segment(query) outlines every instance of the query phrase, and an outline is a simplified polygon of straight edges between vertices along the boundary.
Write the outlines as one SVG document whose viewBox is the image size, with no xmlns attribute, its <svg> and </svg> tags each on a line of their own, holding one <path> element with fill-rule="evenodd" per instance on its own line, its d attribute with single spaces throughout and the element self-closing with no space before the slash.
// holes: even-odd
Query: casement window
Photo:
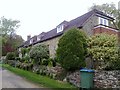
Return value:
<svg viewBox="0 0 120 90">
<path fill-rule="evenodd" d="M 105 25 L 108 26 L 109 24 L 108 25 L 108 20 L 104 18 L 100 17 L 99 18 L 99 24 Z"/>
<path fill-rule="evenodd" d="M 59 25 L 58 27 L 57 25 L 57 33 L 64 31 L 63 30 L 63 25 Z"/>
</svg>

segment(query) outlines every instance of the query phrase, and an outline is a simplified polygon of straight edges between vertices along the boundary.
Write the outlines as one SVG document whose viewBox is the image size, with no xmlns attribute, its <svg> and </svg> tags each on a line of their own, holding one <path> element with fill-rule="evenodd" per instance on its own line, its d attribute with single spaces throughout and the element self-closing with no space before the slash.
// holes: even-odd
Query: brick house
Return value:
<svg viewBox="0 0 120 90">
<path fill-rule="evenodd" d="M 48 45 L 49 47 L 49 51 L 51 59 L 52 58 L 56 57 L 55 56 L 56 51 L 58 42 L 63 33 L 70 29 L 71 28 L 75 27 L 80 29 L 84 30 L 85 33 L 89 36 L 91 36 L 98 33 L 102 33 L 115 34 L 120 34 L 116 27 L 114 22 L 114 18 L 113 18 L 110 16 L 109 16 L 102 12 L 95 9 L 93 10 L 92 10 L 88 12 L 83 15 L 76 18 L 70 21 L 64 21 L 62 22 L 57 26 L 53 29 L 47 32 L 43 32 L 38 35 L 37 35 L 33 37 L 28 36 L 26 41 L 20 46 L 19 47 L 19 51 L 21 47 L 26 47 L 42 44 Z"/>
</svg>

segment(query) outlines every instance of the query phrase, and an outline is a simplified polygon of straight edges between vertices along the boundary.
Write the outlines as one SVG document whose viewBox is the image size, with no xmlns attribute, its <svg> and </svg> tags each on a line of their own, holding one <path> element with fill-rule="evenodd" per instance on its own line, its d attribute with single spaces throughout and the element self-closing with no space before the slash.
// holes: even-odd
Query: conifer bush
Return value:
<svg viewBox="0 0 120 90">
<path fill-rule="evenodd" d="M 61 66 L 67 70 L 68 70 L 72 71 L 80 68 L 81 67 L 85 67 L 85 63 L 84 58 L 86 51 L 87 42 L 86 41 L 86 37 L 85 33 L 81 30 L 74 28 L 73 28 L 69 30 L 60 38 L 58 45 L 57 52 L 57 57 L 58 61 L 61 65 Z"/>
</svg>

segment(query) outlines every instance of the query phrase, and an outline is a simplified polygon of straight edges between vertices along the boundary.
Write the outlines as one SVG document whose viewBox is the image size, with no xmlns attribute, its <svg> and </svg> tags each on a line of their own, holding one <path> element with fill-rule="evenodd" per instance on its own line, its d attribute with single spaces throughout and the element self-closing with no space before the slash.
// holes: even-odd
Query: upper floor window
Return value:
<svg viewBox="0 0 120 90">
<path fill-rule="evenodd" d="M 37 36 L 37 41 L 41 40 L 40 39 L 40 36 Z"/>
<path fill-rule="evenodd" d="M 30 39 L 30 44 L 34 43 L 33 42 L 33 39 Z"/>
<path fill-rule="evenodd" d="M 63 30 L 63 25 L 59 25 L 58 27 L 57 25 L 57 33 L 64 31 Z"/>
<path fill-rule="evenodd" d="M 105 25 L 108 26 L 108 20 L 104 18 L 99 17 L 99 24 Z"/>
</svg>

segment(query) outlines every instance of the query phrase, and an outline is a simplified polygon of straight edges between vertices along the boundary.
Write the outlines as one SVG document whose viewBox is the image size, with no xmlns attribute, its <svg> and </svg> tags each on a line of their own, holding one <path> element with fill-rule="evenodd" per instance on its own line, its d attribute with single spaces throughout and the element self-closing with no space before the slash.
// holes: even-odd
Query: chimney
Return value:
<svg viewBox="0 0 120 90">
<path fill-rule="evenodd" d="M 28 41 L 31 37 L 31 35 L 28 35 L 27 38 Z"/>
</svg>

